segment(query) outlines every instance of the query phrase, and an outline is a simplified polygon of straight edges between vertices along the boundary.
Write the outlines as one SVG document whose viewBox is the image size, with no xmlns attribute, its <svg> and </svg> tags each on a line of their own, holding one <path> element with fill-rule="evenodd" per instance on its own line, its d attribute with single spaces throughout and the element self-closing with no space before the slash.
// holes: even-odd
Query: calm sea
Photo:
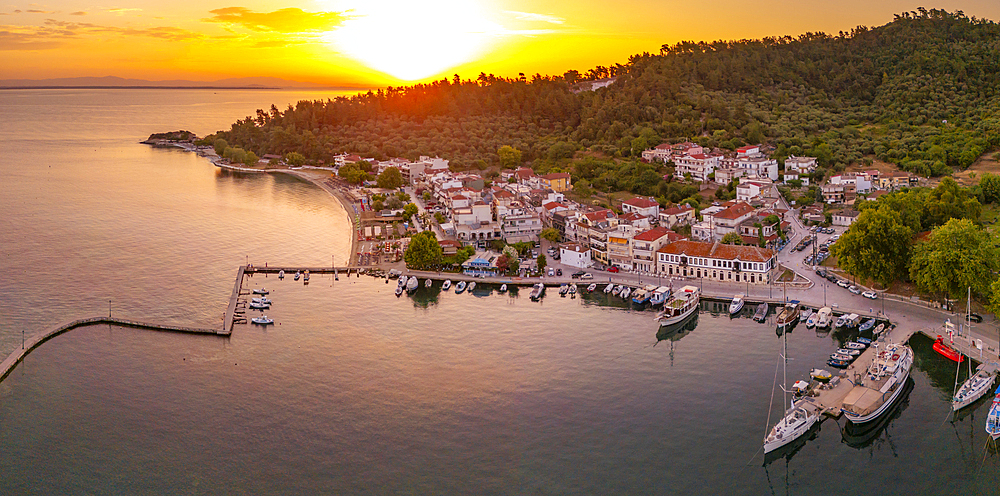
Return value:
<svg viewBox="0 0 1000 496">
<path fill-rule="evenodd" d="M 804 445 L 766 463 L 759 451 L 763 435 L 783 410 L 779 361 L 782 341 L 771 326 L 717 314 L 726 305 L 704 302 L 702 314 L 688 325 L 659 336 L 651 312 L 634 310 L 602 293 L 570 300 L 551 292 L 540 304 L 484 287 L 469 295 L 422 289 L 413 297 L 396 298 L 384 282 L 367 278 L 313 276 L 310 285 L 256 276 L 247 284 L 272 289 L 274 327 L 238 327 L 230 339 L 94 326 L 59 336 L 32 353 L 0 386 L 0 494 L 245 494 L 914 494 L 996 493 L 1000 460 L 982 432 L 988 401 L 956 420 L 947 415 L 956 368 L 932 352 L 928 340 L 917 340 L 913 390 L 893 413 L 870 432 L 842 434 L 843 421 L 827 420 Z M 219 326 L 237 267 L 244 262 L 325 265 L 349 251 L 348 215 L 332 198 L 309 184 L 288 177 L 226 174 L 192 154 L 137 144 L 151 133 L 183 128 L 205 135 L 261 108 L 336 95 L 269 91 L 47 90 L 0 92 L 0 306 L 0 356 L 20 346 L 21 337 L 79 317 L 111 313 L 117 316 L 195 326 Z M 802 378 L 848 335 L 818 335 L 801 327 L 787 336 L 789 379 Z"/>
</svg>

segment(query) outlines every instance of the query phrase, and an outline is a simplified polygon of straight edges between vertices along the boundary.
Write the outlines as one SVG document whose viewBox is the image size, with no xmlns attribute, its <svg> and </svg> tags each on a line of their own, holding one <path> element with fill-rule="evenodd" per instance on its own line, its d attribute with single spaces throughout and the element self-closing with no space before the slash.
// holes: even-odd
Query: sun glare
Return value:
<svg viewBox="0 0 1000 496">
<path fill-rule="evenodd" d="M 488 20 L 478 5 L 472 1 L 435 0 L 418 2 L 409 0 L 377 0 L 360 2 L 355 5 L 347 4 L 351 18 L 335 30 L 327 34 L 326 39 L 345 55 L 369 67 L 406 81 L 418 80 L 433 76 L 480 56 L 502 30 L 500 26 Z"/>
</svg>

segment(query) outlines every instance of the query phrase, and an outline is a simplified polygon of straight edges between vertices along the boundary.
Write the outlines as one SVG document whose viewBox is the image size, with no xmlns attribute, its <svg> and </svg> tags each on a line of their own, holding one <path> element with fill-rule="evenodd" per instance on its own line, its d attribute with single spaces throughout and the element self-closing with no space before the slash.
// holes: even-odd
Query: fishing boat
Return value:
<svg viewBox="0 0 1000 496">
<path fill-rule="evenodd" d="M 806 328 L 812 328 L 816 327 L 816 325 L 819 319 L 819 311 L 811 313 L 811 314 L 806 321 Z"/>
<path fill-rule="evenodd" d="M 615 287 L 615 285 L 611 283 L 608 283 L 604 289 L 604 293 L 607 294 L 612 293 Z"/>
<path fill-rule="evenodd" d="M 258 289 L 254 289 L 252 290 L 253 294 L 265 295 L 269 295 L 269 291 L 264 288 L 260 288 Z"/>
<path fill-rule="evenodd" d="M 890 407 L 899 396 L 908 377 L 914 358 L 913 352 L 909 347 L 902 344 L 889 343 L 881 352 L 876 347 L 876 355 L 865 373 L 843 400 L 842 410 L 849 421 L 856 424 L 866 423 L 876 419 Z"/>
<path fill-rule="evenodd" d="M 647 289 L 643 288 L 636 288 L 633 292 L 631 296 L 633 303 L 637 305 L 642 305 L 648 302 L 650 298 L 650 293 Z"/>
<path fill-rule="evenodd" d="M 569 289 L 567 283 L 562 283 L 564 284 L 561 284 L 558 290 L 559 295 L 562 296 L 566 296 L 568 293 Z"/>
<path fill-rule="evenodd" d="M 994 441 L 1000 438 L 1000 386 L 998 386 L 986 422 L 986 431 Z"/>
<path fill-rule="evenodd" d="M 270 307 L 270 303 L 251 302 L 249 305 L 249 308 L 262 310 L 267 309 Z"/>
<path fill-rule="evenodd" d="M 835 328 L 841 328 L 845 326 L 847 321 L 846 318 L 846 314 L 844 314 L 837 318 L 837 319 L 834 325 Z"/>
<path fill-rule="evenodd" d="M 861 320 L 861 316 L 855 313 L 851 313 L 846 316 L 844 326 L 847 328 L 857 328 Z"/>
<path fill-rule="evenodd" d="M 851 360 L 839 360 L 831 358 L 827 362 L 828 365 L 832 367 L 843 369 L 847 367 L 851 364 Z"/>
<path fill-rule="evenodd" d="M 279 270 L 278 276 L 279 280 L 283 280 L 284 276 L 284 272 L 283 270 Z"/>
<path fill-rule="evenodd" d="M 684 286 L 665 303 L 661 312 L 653 319 L 661 324 L 661 326 L 673 324 L 681 321 L 692 314 L 698 309 L 700 298 L 700 290 L 694 286 Z"/>
<path fill-rule="evenodd" d="M 590 292 L 596 291 L 597 285 L 596 283 L 592 283 L 587 287 L 587 291 Z"/>
<path fill-rule="evenodd" d="M 467 283 L 464 281 L 460 281 L 455 287 L 455 293 L 458 294 L 462 293 L 466 289 Z"/>
<path fill-rule="evenodd" d="M 849 361 L 853 361 L 856 357 L 839 353 L 834 353 L 830 355 L 830 358 L 836 360 Z"/>
<path fill-rule="evenodd" d="M 953 397 L 952 405 L 953 411 L 957 411 L 971 404 L 986 394 L 991 388 L 996 377 L 996 369 L 983 364 L 978 367 L 977 372 L 965 381 Z"/>
<path fill-rule="evenodd" d="M 540 299 L 544 295 L 545 289 L 545 285 L 541 283 L 537 283 L 533 285 L 532 290 L 529 295 L 529 297 L 532 301 L 536 301 Z"/>
<path fill-rule="evenodd" d="M 618 296 L 624 288 L 622 285 L 616 285 L 612 291 L 613 292 L 611 292 L 613 296 Z"/>
<path fill-rule="evenodd" d="M 949 359 L 960 363 L 965 359 L 962 354 L 944 342 L 944 336 L 938 335 L 932 347 L 939 354 Z"/>
<path fill-rule="evenodd" d="M 792 300 L 786 304 L 778 314 L 776 318 L 776 323 L 779 328 L 786 328 L 798 321 L 798 313 L 799 311 L 798 306 L 799 302 L 796 300 Z"/>
<path fill-rule="evenodd" d="M 449 279 L 443 283 L 442 288 L 443 291 L 446 291 L 450 289 L 452 285 L 452 281 Z"/>
<path fill-rule="evenodd" d="M 769 306 L 766 302 L 758 305 L 752 320 L 763 323 L 766 319 L 767 314 L 769 310 Z"/>
<path fill-rule="evenodd" d="M 844 355 L 852 356 L 856 356 L 861 354 L 861 350 L 849 348 L 839 348 L 836 352 L 836 353 Z"/>
<path fill-rule="evenodd" d="M 651 306 L 655 307 L 663 304 L 669 297 L 671 293 L 671 289 L 666 286 L 659 286 L 654 290 L 649 302 Z"/>
<path fill-rule="evenodd" d="M 876 336 L 880 335 L 886 327 L 884 323 L 879 323 L 875 328 L 873 331 L 873 335 Z"/>
<path fill-rule="evenodd" d="M 862 350 L 867 349 L 868 343 L 863 343 L 859 341 L 854 341 L 845 343 L 844 347 L 850 349 Z"/>
<path fill-rule="evenodd" d="M 264 316 L 251 318 L 251 322 L 255 324 L 262 325 L 266 325 L 273 324 L 273 319 L 269 318 L 265 315 Z"/>
<path fill-rule="evenodd" d="M 864 332 L 869 330 L 873 328 L 876 322 L 874 318 L 870 318 L 861 323 L 858 328 L 859 332 Z"/>
<path fill-rule="evenodd" d="M 504 293 L 508 291 L 507 284 L 505 283 L 500 286 L 499 291 L 500 293 Z"/>
<path fill-rule="evenodd" d="M 257 303 L 261 304 L 270 305 L 273 301 L 266 297 L 261 296 L 263 297 L 256 298 L 252 298 L 251 302 L 253 303 Z"/>
<path fill-rule="evenodd" d="M 811 378 L 823 383 L 829 382 L 833 375 L 832 373 L 823 369 L 815 369 L 815 368 L 811 370 L 810 375 Z"/>
<path fill-rule="evenodd" d="M 829 307 L 822 307 L 817 314 L 817 320 L 815 326 L 819 328 L 825 328 L 829 327 L 832 319 L 832 309 Z"/>
<path fill-rule="evenodd" d="M 299 280 L 301 276 L 301 272 L 297 270 L 293 278 L 296 282 L 297 281 Z"/>
<path fill-rule="evenodd" d="M 799 317 L 799 322 L 808 322 L 808 320 L 814 313 L 813 309 L 807 308 L 805 308 L 800 312 Z"/>
<path fill-rule="evenodd" d="M 807 432 L 819 420 L 822 409 L 810 398 L 801 399 L 797 404 L 795 395 L 793 395 L 790 404 L 790 408 L 786 410 L 784 415 L 770 431 L 763 441 L 763 450 L 765 454 L 777 449 L 795 440 Z M 783 384 L 782 391 L 788 391 L 783 385 L 787 385 L 787 334 L 786 332 L 781 357 L 783 365 Z"/>
<path fill-rule="evenodd" d="M 620 294 L 622 298 L 627 300 L 631 294 L 633 288 L 629 287 L 625 287 Z"/>
<path fill-rule="evenodd" d="M 406 284 L 406 290 L 408 294 L 411 294 L 417 290 L 419 286 L 419 281 L 417 277 L 409 277 Z"/>
<path fill-rule="evenodd" d="M 729 307 L 729 312 L 730 316 L 736 315 L 743 309 L 744 305 L 743 294 L 738 294 L 734 296 Z"/>
<path fill-rule="evenodd" d="M 470 293 L 475 289 L 477 283 L 474 281 L 469 282 L 469 283 L 467 288 Z"/>
</svg>

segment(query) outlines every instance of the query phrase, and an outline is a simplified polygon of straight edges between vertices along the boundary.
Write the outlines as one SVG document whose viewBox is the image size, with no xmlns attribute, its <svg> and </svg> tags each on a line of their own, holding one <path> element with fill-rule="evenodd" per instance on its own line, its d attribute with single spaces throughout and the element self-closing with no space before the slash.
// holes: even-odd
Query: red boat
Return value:
<svg viewBox="0 0 1000 496">
<path fill-rule="evenodd" d="M 933 349 L 938 353 L 953 361 L 960 363 L 964 361 L 964 356 L 959 352 L 945 344 L 942 336 L 938 335 L 936 340 L 933 345 Z"/>
</svg>

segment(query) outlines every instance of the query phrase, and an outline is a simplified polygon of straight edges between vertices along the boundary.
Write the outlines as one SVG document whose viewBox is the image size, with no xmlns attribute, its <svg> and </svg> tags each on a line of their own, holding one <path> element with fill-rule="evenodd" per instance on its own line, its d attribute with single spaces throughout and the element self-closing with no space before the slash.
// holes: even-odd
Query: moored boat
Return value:
<svg viewBox="0 0 1000 496">
<path fill-rule="evenodd" d="M 853 361 L 856 357 L 839 353 L 834 353 L 830 355 L 830 358 L 836 360 L 849 361 L 847 362 Z"/>
<path fill-rule="evenodd" d="M 814 313 L 813 309 L 809 308 L 806 308 L 802 309 L 799 315 L 799 321 L 802 322 L 808 322 L 808 320 Z"/>
<path fill-rule="evenodd" d="M 819 319 L 819 311 L 812 313 L 808 318 L 806 322 L 806 327 L 808 328 L 812 328 L 816 327 L 816 325 Z"/>
<path fill-rule="evenodd" d="M 569 289 L 568 284 L 564 283 L 562 284 L 561 284 L 558 290 L 558 294 L 561 296 L 566 296 L 568 293 Z"/>
<path fill-rule="evenodd" d="M 832 373 L 823 369 L 817 369 L 813 368 L 810 373 L 810 377 L 820 382 L 824 383 L 829 382 L 833 375 Z"/>
<path fill-rule="evenodd" d="M 744 305 L 743 294 L 738 294 L 734 296 L 729 307 L 729 312 L 730 316 L 736 315 L 743 309 Z"/>
<path fill-rule="evenodd" d="M 867 348 L 868 344 L 860 342 L 852 341 L 853 342 L 849 342 L 845 343 L 844 347 L 850 349 L 863 350 Z"/>
<path fill-rule="evenodd" d="M 622 298 L 627 300 L 632 292 L 632 288 L 630 287 L 625 287 L 620 294 Z"/>
<path fill-rule="evenodd" d="M 297 281 L 299 280 L 301 276 L 301 272 L 300 271 L 296 271 L 295 276 L 294 274 L 293 280 Z"/>
<path fill-rule="evenodd" d="M 899 396 L 908 377 L 914 358 L 913 351 L 906 345 L 890 343 L 882 350 L 875 349 L 876 353 L 866 372 L 855 386 L 844 398 L 842 410 L 849 421 L 858 424 L 869 422 L 877 418 L 889 408 Z"/>
<path fill-rule="evenodd" d="M 883 323 L 879 323 L 875 328 L 873 331 L 873 335 L 877 336 L 881 334 L 885 328 L 887 326 Z"/>
<path fill-rule="evenodd" d="M 273 324 L 273 320 L 265 315 L 264 316 L 251 318 L 251 322 L 255 324 L 262 325 L 266 325 Z"/>
<path fill-rule="evenodd" d="M 615 287 L 615 285 L 611 283 L 608 283 L 605 287 L 603 291 L 606 294 L 612 293 Z"/>
<path fill-rule="evenodd" d="M 932 347 L 936 352 L 949 359 L 961 363 L 965 359 L 962 354 L 944 342 L 944 336 L 938 335 Z"/>
<path fill-rule="evenodd" d="M 625 288 L 621 285 L 615 285 L 613 289 L 611 293 L 613 294 L 611 295 L 618 296 L 623 290 Z"/>
<path fill-rule="evenodd" d="M 252 290 L 253 294 L 266 295 L 270 294 L 268 290 L 264 288 L 260 288 L 258 289 L 254 289 Z"/>
<path fill-rule="evenodd" d="M 825 328 L 829 327 L 831 322 L 832 316 L 832 309 L 829 307 L 822 307 L 817 313 L 817 320 L 815 326 L 819 328 Z"/>
<path fill-rule="evenodd" d="M 671 293 L 670 287 L 666 286 L 658 286 L 653 292 L 648 303 L 652 306 L 658 306 L 663 304 L 669 297 Z"/>
<path fill-rule="evenodd" d="M 458 294 L 462 293 L 466 289 L 467 285 L 468 284 L 464 281 L 460 281 L 455 287 L 455 293 Z"/>
<path fill-rule="evenodd" d="M 263 297 L 256 298 L 252 298 L 251 302 L 253 303 L 257 303 L 261 304 L 270 305 L 273 301 L 266 297 L 261 296 Z"/>
<path fill-rule="evenodd" d="M 278 276 L 279 280 L 282 280 L 284 277 L 284 272 L 283 270 L 279 270 Z"/>
<path fill-rule="evenodd" d="M 761 323 L 765 321 L 767 314 L 769 310 L 769 306 L 766 302 L 758 305 L 758 306 L 753 317 L 753 321 L 754 320 Z"/>
<path fill-rule="evenodd" d="M 587 287 L 587 291 L 590 292 L 596 291 L 597 285 L 596 283 L 592 283 Z"/>
<path fill-rule="evenodd" d="M 874 318 L 870 318 L 861 323 L 858 329 L 860 332 L 864 332 L 869 330 L 873 328 L 876 322 Z"/>
<path fill-rule="evenodd" d="M 249 304 L 249 308 L 262 310 L 271 308 L 270 307 L 270 303 L 252 302 Z"/>
<path fill-rule="evenodd" d="M 986 431 L 994 441 L 1000 438 L 1000 386 L 998 386 L 990 409 L 987 417 L 986 426 Z"/>
<path fill-rule="evenodd" d="M 836 353 L 844 355 L 852 356 L 856 356 L 861 354 L 861 350 L 849 348 L 841 348 L 836 351 Z"/>
<path fill-rule="evenodd" d="M 698 309 L 700 298 L 700 290 L 694 286 L 684 286 L 664 304 L 663 309 L 654 319 L 662 325 L 660 326 L 673 324 L 681 321 L 693 313 Z"/>
<path fill-rule="evenodd" d="M 953 398 L 952 405 L 953 411 L 957 411 L 971 404 L 986 394 L 991 388 L 996 376 L 996 369 L 984 365 L 980 365 L 976 373 L 967 379 L 958 390 Z"/>
<path fill-rule="evenodd" d="M 633 303 L 637 305 L 642 305 L 648 302 L 650 297 L 650 293 L 644 288 L 636 288 L 633 292 L 631 296 Z"/>
<path fill-rule="evenodd" d="M 785 328 L 797 322 L 798 318 L 798 301 L 792 300 L 786 304 L 778 314 L 776 318 L 776 323 L 779 328 Z"/>
<path fill-rule="evenodd" d="M 308 269 L 305 269 L 303 273 L 303 282 L 308 282 L 310 278 L 310 274 Z"/>
<path fill-rule="evenodd" d="M 500 286 L 499 291 L 500 293 L 504 293 L 507 292 L 508 288 L 506 283 L 505 283 Z"/>
<path fill-rule="evenodd" d="M 575 296 L 577 292 L 577 285 L 575 284 L 570 284 L 569 289 L 569 293 L 571 296 Z"/>
<path fill-rule="evenodd" d="M 545 289 L 544 284 L 540 283 L 533 284 L 533 288 L 529 295 L 529 297 L 532 301 L 536 301 L 540 299 L 544 295 Z"/>
<path fill-rule="evenodd" d="M 406 290 L 408 294 L 411 294 L 417 290 L 419 286 L 419 281 L 416 276 L 408 278 L 406 285 Z"/>
<path fill-rule="evenodd" d="M 475 288 L 477 283 L 474 281 L 470 281 L 467 287 L 467 290 L 471 293 Z"/>
<path fill-rule="evenodd" d="M 831 358 L 826 362 L 829 366 L 842 369 L 847 367 L 851 364 L 851 360 L 839 360 Z"/>
<path fill-rule="evenodd" d="M 397 287 L 395 290 L 395 295 L 398 297 L 402 295 L 404 291 L 404 287 L 399 285 L 397 285 Z"/>
<path fill-rule="evenodd" d="M 425 287 L 429 288 L 432 287 L 433 283 L 433 280 L 429 278 L 425 280 Z"/>
<path fill-rule="evenodd" d="M 446 291 L 450 289 L 452 285 L 452 281 L 449 279 L 443 283 L 442 288 L 443 291 Z"/>
<path fill-rule="evenodd" d="M 810 398 L 798 401 L 792 400 L 790 409 L 786 411 L 784 417 L 773 427 L 764 441 L 764 454 L 768 453 L 795 440 L 807 432 L 819 419 L 822 408 L 815 404 Z"/>
</svg>

